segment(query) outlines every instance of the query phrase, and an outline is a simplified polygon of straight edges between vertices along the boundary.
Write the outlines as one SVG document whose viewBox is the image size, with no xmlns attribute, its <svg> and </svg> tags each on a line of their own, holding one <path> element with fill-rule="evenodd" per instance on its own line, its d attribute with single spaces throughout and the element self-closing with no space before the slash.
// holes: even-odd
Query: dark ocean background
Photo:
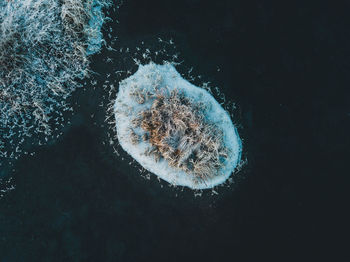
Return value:
<svg viewBox="0 0 350 262">
<path fill-rule="evenodd" d="M 12 177 L 16 188 L 0 200 L 0 262 L 28 261 L 237 261 L 349 261 L 349 237 L 346 225 L 348 204 L 346 192 L 348 172 L 350 120 L 350 21 L 349 17 L 350 1 L 282 1 L 180 0 L 176 1 L 156 0 L 141 1 L 127 0 L 116 10 L 111 9 L 109 15 L 119 21 L 109 22 L 104 31 L 108 44 L 118 51 L 109 51 L 105 48 L 92 58 L 93 79 L 86 80 L 85 87 L 74 93 L 70 100 L 75 112 L 62 130 L 63 135 L 44 146 L 34 148 L 35 156 L 23 156 L 14 164 Z M 140 176 L 139 167 L 115 144 L 121 156 L 116 155 L 110 142 L 114 134 L 110 125 L 105 122 L 107 107 L 114 97 L 118 87 L 116 83 L 137 70 L 132 58 L 147 62 L 141 55 L 148 47 L 150 59 L 158 63 L 178 56 L 177 61 L 182 62 L 177 68 L 185 77 L 189 69 L 193 67 L 192 75 L 203 77 L 192 81 L 196 84 L 210 82 L 226 95 L 227 100 L 235 102 L 234 121 L 243 140 L 243 158 L 249 160 L 234 180 L 234 184 L 216 189 L 218 196 L 209 190 L 197 198 L 191 190 L 170 187 L 152 175 L 150 181 Z M 111 82 L 116 88 L 109 93 Z M 91 80 L 97 80 L 97 85 L 91 84 Z"/>
</svg>

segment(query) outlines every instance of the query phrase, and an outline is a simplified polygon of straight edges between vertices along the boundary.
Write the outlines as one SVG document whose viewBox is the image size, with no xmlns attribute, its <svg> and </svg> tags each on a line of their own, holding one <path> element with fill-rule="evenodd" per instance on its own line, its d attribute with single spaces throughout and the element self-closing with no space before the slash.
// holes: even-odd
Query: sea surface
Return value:
<svg viewBox="0 0 350 262">
<path fill-rule="evenodd" d="M 15 188 L 0 199 L 0 262 L 27 261 L 193 261 L 321 261 L 348 261 L 347 209 L 346 196 L 348 170 L 350 122 L 350 25 L 348 1 L 310 1 L 154 0 L 143 1 L 127 0 L 114 10 L 109 9 L 109 16 L 114 19 L 105 25 L 104 30 L 107 46 L 91 58 L 91 67 L 96 73 L 83 81 L 84 86 L 68 98 L 74 109 L 74 114 L 67 113 L 67 119 L 59 137 L 51 140 L 45 145 L 32 148 L 34 155 L 24 155 L 11 166 L 11 177 Z M 233 177 L 233 182 L 212 191 L 195 192 L 186 188 L 175 188 L 151 175 L 140 173 L 141 167 L 118 146 L 112 124 L 105 120 L 111 116 L 107 111 L 117 92 L 118 82 L 137 71 L 136 59 L 142 63 L 170 61 L 178 62 L 176 68 L 187 79 L 199 86 L 207 82 L 224 94 L 227 102 L 234 102 L 233 120 L 243 141 L 243 158 L 246 162 L 241 171 Z"/>
</svg>

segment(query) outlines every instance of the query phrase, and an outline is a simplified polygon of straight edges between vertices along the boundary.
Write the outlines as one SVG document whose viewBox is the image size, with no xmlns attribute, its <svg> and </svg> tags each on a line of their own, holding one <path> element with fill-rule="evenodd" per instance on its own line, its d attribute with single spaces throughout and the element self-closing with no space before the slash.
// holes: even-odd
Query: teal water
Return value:
<svg viewBox="0 0 350 262">
<path fill-rule="evenodd" d="M 350 125 L 349 121 L 349 68 L 348 64 L 350 37 L 347 29 L 349 5 L 345 2 L 331 3 L 316 1 L 306 2 L 216 1 L 150 1 L 126 1 L 115 14 L 112 9 L 110 15 L 117 17 L 119 22 L 111 22 L 104 33 L 111 46 L 118 51 L 104 50 L 93 57 L 92 69 L 98 73 L 69 99 L 75 112 L 63 130 L 63 135 L 48 145 L 35 148 L 35 156 L 24 156 L 14 164 L 13 178 L 16 188 L 0 200 L 0 261 L 258 261 L 262 260 L 295 261 L 311 261 L 319 259 L 346 261 L 346 215 L 345 194 Z M 234 115 L 245 150 L 243 157 L 249 160 L 231 187 L 218 188 L 218 195 L 206 190 L 201 197 L 195 197 L 191 190 L 171 188 L 153 176 L 148 180 L 141 176 L 137 164 L 128 165 L 132 159 L 119 150 L 120 156 L 116 155 L 109 143 L 113 132 L 105 121 L 107 104 L 112 100 L 116 90 L 109 92 L 111 86 L 137 70 L 133 57 L 148 63 L 142 54 L 148 47 L 152 61 L 159 63 L 172 57 L 181 63 L 176 69 L 189 79 L 188 71 L 193 67 L 191 75 L 203 77 L 192 80 L 195 85 L 210 81 L 226 95 L 226 99 L 237 103 Z M 159 37 L 168 43 L 172 38 L 176 46 L 157 40 Z"/>
</svg>

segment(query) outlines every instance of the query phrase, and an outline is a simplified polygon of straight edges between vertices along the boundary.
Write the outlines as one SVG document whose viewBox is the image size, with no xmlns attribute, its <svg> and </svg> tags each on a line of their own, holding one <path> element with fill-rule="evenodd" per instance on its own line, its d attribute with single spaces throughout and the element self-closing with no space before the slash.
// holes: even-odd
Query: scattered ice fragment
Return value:
<svg viewBox="0 0 350 262">
<path fill-rule="evenodd" d="M 64 101 L 80 84 L 79 80 L 89 74 L 89 55 L 98 51 L 103 41 L 101 27 L 105 19 L 102 9 L 113 3 L 109 0 L 12 0 L 8 1 L 0 0 L 0 133 L 1 137 L 0 148 L 0 158 L 18 157 L 22 148 L 17 147 L 25 142 L 25 137 L 46 141 L 48 136 L 53 136 L 52 132 L 63 122 L 63 111 L 69 111 L 71 107 Z M 4 162 L 0 159 L 0 166 Z M 45 136 L 44 140 L 41 136 Z"/>
</svg>

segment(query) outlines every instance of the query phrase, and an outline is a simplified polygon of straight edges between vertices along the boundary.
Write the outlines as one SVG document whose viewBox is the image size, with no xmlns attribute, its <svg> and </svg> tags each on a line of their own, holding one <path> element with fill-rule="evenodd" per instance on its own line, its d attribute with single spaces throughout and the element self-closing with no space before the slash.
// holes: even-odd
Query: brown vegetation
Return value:
<svg viewBox="0 0 350 262">
<path fill-rule="evenodd" d="M 152 106 L 147 110 L 141 112 L 137 118 L 133 119 L 133 125 L 141 127 L 146 132 L 142 137 L 143 141 L 147 141 L 153 146 L 146 154 L 153 155 L 158 160 L 163 158 L 173 167 L 184 171 L 200 181 L 204 181 L 211 177 L 217 175 L 222 167 L 228 152 L 223 142 L 223 133 L 217 126 L 208 122 L 204 115 L 205 105 L 191 100 L 181 93 L 176 89 L 167 94 L 159 92 L 153 95 Z M 141 96 L 134 92 L 135 100 Z"/>
</svg>

